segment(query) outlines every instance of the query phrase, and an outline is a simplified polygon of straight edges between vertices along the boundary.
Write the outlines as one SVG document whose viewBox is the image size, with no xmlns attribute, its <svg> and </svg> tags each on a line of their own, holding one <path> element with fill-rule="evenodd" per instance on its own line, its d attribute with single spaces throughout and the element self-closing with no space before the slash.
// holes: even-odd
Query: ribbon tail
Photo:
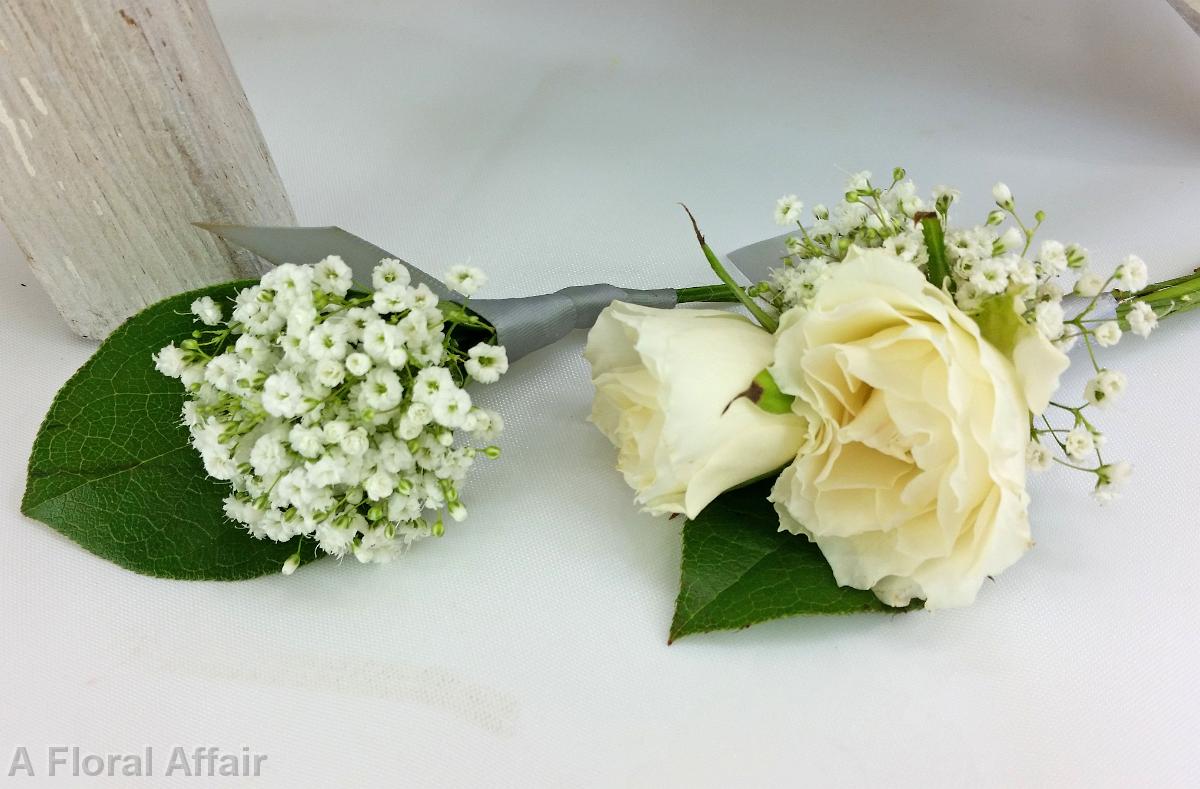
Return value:
<svg viewBox="0 0 1200 789">
<path fill-rule="evenodd" d="M 384 258 L 400 259 L 394 255 L 339 227 L 263 227 L 200 223 L 194 223 L 198 227 L 214 234 L 231 244 L 243 248 L 276 265 L 289 262 L 299 264 L 313 264 L 330 255 L 339 255 L 351 269 L 357 285 L 370 289 L 373 268 Z M 440 299 L 456 300 L 441 281 L 409 263 L 401 261 L 409 271 L 414 282 L 426 284 Z"/>
</svg>

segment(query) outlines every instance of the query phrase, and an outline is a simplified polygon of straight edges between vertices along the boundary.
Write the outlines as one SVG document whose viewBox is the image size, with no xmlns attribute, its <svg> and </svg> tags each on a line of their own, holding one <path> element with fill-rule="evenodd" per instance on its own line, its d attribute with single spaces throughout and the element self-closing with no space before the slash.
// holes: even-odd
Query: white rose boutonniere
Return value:
<svg viewBox="0 0 1200 789">
<path fill-rule="evenodd" d="M 1101 353 L 1131 334 L 1147 337 L 1164 318 L 1200 307 L 1200 275 L 1192 274 L 1148 285 L 1145 262 L 1130 254 L 1109 274 L 1097 273 L 1084 246 L 1034 238 L 1047 217 L 1039 210 L 1025 216 L 1007 185 L 993 187 L 995 205 L 978 225 L 955 224 L 950 216 L 961 192 L 943 185 L 924 198 L 902 167 L 881 183 L 865 171 L 851 175 L 837 205 L 815 204 L 808 220 L 798 197 L 787 194 L 775 204 L 775 221 L 795 228 L 790 234 L 738 249 L 728 257 L 753 284 L 744 288 L 708 244 L 689 210 L 695 237 L 720 285 L 705 294 L 738 301 L 756 323 L 724 313 L 677 313 L 614 306 L 593 330 L 588 350 L 597 389 L 593 419 L 620 450 L 618 466 L 648 511 L 683 514 L 680 587 L 669 639 L 718 629 L 736 629 L 783 616 L 892 611 L 919 601 L 928 609 L 970 605 L 984 583 L 1019 560 L 1032 545 L 1025 474 L 1057 465 L 1086 475 L 1099 502 L 1111 501 L 1131 475 L 1129 463 L 1112 459 L 1096 412 L 1119 404 L 1127 376 L 1102 364 Z M 1058 392 L 1073 346 L 1082 346 L 1092 374 L 1079 392 Z"/>
<path fill-rule="evenodd" d="M 809 442 L 813 422 L 801 415 L 768 413 L 740 395 L 749 381 L 772 361 L 773 336 L 737 314 L 713 310 L 660 310 L 616 302 L 603 311 L 589 335 L 585 355 L 591 366 L 596 391 L 591 419 L 618 449 L 617 466 L 645 509 L 654 514 L 679 513 L 693 519 L 711 500 L 726 490 L 784 467 Z"/>
<path fill-rule="evenodd" d="M 874 591 L 883 602 L 900 607 L 919 597 L 930 607 L 969 605 L 984 579 L 1009 567 L 1031 546 L 1025 491 L 1025 452 L 1029 434 L 1028 410 L 1014 366 L 980 335 L 979 326 L 917 271 L 881 249 L 848 256 L 832 273 L 806 309 L 785 312 L 779 329 L 772 373 L 781 389 L 817 411 L 826 428 L 819 448 L 801 455 L 780 477 L 771 494 L 784 530 L 806 535 L 819 545 L 840 584 Z"/>
</svg>

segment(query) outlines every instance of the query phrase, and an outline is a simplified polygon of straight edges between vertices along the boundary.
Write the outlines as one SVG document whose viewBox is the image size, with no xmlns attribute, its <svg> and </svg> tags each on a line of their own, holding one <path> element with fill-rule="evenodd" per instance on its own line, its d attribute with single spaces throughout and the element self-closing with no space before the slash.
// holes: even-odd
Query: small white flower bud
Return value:
<svg viewBox="0 0 1200 789">
<path fill-rule="evenodd" d="M 1110 347 L 1116 345 L 1121 338 L 1122 332 L 1117 322 L 1113 321 L 1108 321 L 1098 326 L 1093 332 L 1095 339 L 1101 347 Z"/>
<path fill-rule="evenodd" d="M 1048 450 L 1040 443 L 1035 440 L 1031 440 L 1027 446 L 1026 455 L 1027 466 L 1030 470 L 1037 471 L 1045 470 L 1049 465 L 1051 461 L 1051 456 Z"/>
<path fill-rule="evenodd" d="M 1146 302 L 1136 302 L 1129 311 L 1126 317 L 1131 331 L 1145 339 L 1158 324 L 1158 316 Z"/>
<path fill-rule="evenodd" d="M 799 222 L 802 214 L 803 204 L 795 195 L 785 195 L 777 200 L 775 211 L 775 220 L 777 224 L 784 225 L 791 225 Z"/>
<path fill-rule="evenodd" d="M 1088 298 L 1092 298 L 1098 295 L 1101 291 L 1105 282 L 1104 278 L 1098 274 L 1089 271 L 1081 274 L 1074 287 L 1075 292 L 1081 296 Z"/>
<path fill-rule="evenodd" d="M 386 361 L 388 365 L 395 369 L 403 368 L 407 363 L 408 359 L 408 355 L 404 348 L 395 348 L 388 352 Z"/>
<path fill-rule="evenodd" d="M 204 296 L 193 301 L 190 307 L 192 312 L 201 323 L 208 326 L 215 326 L 221 322 L 222 314 L 221 309 L 210 296 Z"/>
<path fill-rule="evenodd" d="M 1132 467 L 1129 463 L 1123 461 L 1115 463 L 1107 464 L 1097 469 L 1097 483 L 1092 495 L 1101 503 L 1109 502 L 1117 496 L 1119 489 L 1128 479 L 1132 472 Z"/>
<path fill-rule="evenodd" d="M 1142 259 L 1134 255 L 1128 255 L 1114 271 L 1114 276 L 1118 286 L 1124 291 L 1138 291 L 1145 287 L 1148 277 L 1146 264 Z"/>
<path fill-rule="evenodd" d="M 1079 425 L 1072 429 L 1068 434 L 1064 443 L 1068 456 L 1075 460 L 1082 460 L 1094 450 L 1095 446 L 1092 434 L 1085 426 Z"/>
<path fill-rule="evenodd" d="M 1084 398 L 1090 404 L 1103 409 L 1112 404 L 1123 391 L 1126 385 L 1126 377 L 1121 372 L 1110 370 L 1103 370 L 1087 382 L 1084 391 Z"/>
<path fill-rule="evenodd" d="M 1076 269 L 1082 268 L 1087 264 L 1088 258 L 1088 251 L 1083 247 L 1078 244 L 1071 244 L 1066 247 L 1068 259 L 1068 264 L 1071 268 Z"/>
<path fill-rule="evenodd" d="M 1037 328 L 1047 339 L 1054 340 L 1062 336 L 1064 331 L 1063 318 L 1063 311 L 1060 303 L 1056 301 L 1042 301 L 1035 308 L 1035 319 Z"/>
<path fill-rule="evenodd" d="M 846 187 L 848 191 L 855 192 L 866 192 L 870 190 L 870 180 L 873 174 L 869 171 L 864 170 L 851 174 L 847 181 Z"/>
<path fill-rule="evenodd" d="M 361 377 L 365 375 L 371 369 L 371 360 L 368 355 L 360 352 L 355 352 L 348 355 L 345 360 L 345 368 L 350 374 Z"/>
<path fill-rule="evenodd" d="M 1024 235 L 1017 227 L 1009 227 L 1000 235 L 999 242 L 1005 251 L 1018 251 L 1023 247 L 1025 239 Z"/>
<path fill-rule="evenodd" d="M 298 553 L 292 555 L 286 560 L 282 566 L 281 571 L 283 575 L 288 576 L 292 575 L 298 567 L 300 563 L 300 557 Z"/>
<path fill-rule="evenodd" d="M 1012 193 L 1008 186 L 1002 182 L 997 182 L 992 189 L 992 194 L 996 203 L 1002 207 L 1007 207 L 1012 205 Z"/>
</svg>

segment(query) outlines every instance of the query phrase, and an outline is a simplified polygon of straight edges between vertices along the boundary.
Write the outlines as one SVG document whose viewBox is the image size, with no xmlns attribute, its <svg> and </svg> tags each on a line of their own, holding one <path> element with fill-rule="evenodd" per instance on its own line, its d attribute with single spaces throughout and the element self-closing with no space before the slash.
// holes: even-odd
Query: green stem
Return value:
<svg viewBox="0 0 1200 789">
<path fill-rule="evenodd" d="M 1190 282 L 1194 282 L 1200 279 L 1200 273 L 1194 272 L 1193 273 L 1170 279 L 1157 283 L 1153 283 L 1134 293 L 1129 293 L 1117 292 L 1118 298 L 1122 300 L 1127 299 L 1138 299 L 1153 295 L 1170 287 Z"/>
<path fill-rule="evenodd" d="M 682 205 L 692 223 L 696 237 L 712 269 L 727 287 L 766 330 L 773 333 L 778 328 L 778 321 L 770 315 L 745 292 L 736 282 L 724 267 L 718 258 L 707 244 L 694 217 L 686 205 Z"/>
<path fill-rule="evenodd" d="M 921 220 L 922 231 L 928 253 L 927 278 L 936 288 L 941 289 L 946 288 L 946 281 L 950 276 L 949 265 L 946 257 L 944 237 L 944 233 L 941 223 L 936 217 L 927 216 Z"/>
<path fill-rule="evenodd" d="M 1117 294 L 1119 298 L 1116 307 L 1117 318 L 1123 329 L 1128 327 L 1127 316 L 1134 304 L 1141 302 L 1148 304 L 1161 319 L 1200 307 L 1200 271 L 1191 274 L 1148 285 L 1133 295 Z"/>
<path fill-rule="evenodd" d="M 728 286 L 723 285 L 708 285 L 680 288 L 676 290 L 676 299 L 678 304 L 695 303 L 739 302 L 742 300 Z"/>
<path fill-rule="evenodd" d="M 1192 296 L 1200 292 L 1200 275 L 1194 275 L 1181 281 L 1173 281 L 1169 283 L 1157 283 L 1148 287 L 1135 298 L 1141 300 L 1156 302 L 1162 302 L 1179 299 L 1185 296 Z"/>
<path fill-rule="evenodd" d="M 1086 348 L 1091 362 L 1096 373 L 1099 374 L 1101 369 L 1097 361 L 1091 339 L 1091 332 L 1085 329 L 1082 332 Z"/>
<path fill-rule="evenodd" d="M 1080 471 L 1095 473 L 1096 469 L 1089 468 L 1073 464 L 1056 457 L 1057 458 L 1052 458 L 1055 462 L 1072 469 Z"/>
</svg>

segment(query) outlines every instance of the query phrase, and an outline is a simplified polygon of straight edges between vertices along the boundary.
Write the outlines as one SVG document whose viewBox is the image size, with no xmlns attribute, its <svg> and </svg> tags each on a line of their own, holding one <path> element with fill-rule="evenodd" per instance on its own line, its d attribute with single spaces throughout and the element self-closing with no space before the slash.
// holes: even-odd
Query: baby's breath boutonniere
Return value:
<svg viewBox="0 0 1200 789">
<path fill-rule="evenodd" d="M 650 305 L 733 298 L 723 286 L 642 291 L 603 285 L 576 286 L 537 296 L 487 300 L 474 298 L 488 279 L 478 267 L 454 265 L 440 281 L 339 228 L 262 228 L 204 225 L 207 229 L 277 265 L 259 280 L 225 283 L 170 298 L 150 306 L 117 329 L 58 393 L 34 444 L 22 509 L 101 556 L 138 572 L 169 578 L 230 580 L 295 569 L 326 554 L 369 562 L 391 562 L 416 543 L 467 518 L 467 481 L 480 462 L 498 459 L 504 399 L 495 410 L 477 407 L 472 393 L 501 379 L 510 363 L 592 322 L 613 299 Z"/>
</svg>

